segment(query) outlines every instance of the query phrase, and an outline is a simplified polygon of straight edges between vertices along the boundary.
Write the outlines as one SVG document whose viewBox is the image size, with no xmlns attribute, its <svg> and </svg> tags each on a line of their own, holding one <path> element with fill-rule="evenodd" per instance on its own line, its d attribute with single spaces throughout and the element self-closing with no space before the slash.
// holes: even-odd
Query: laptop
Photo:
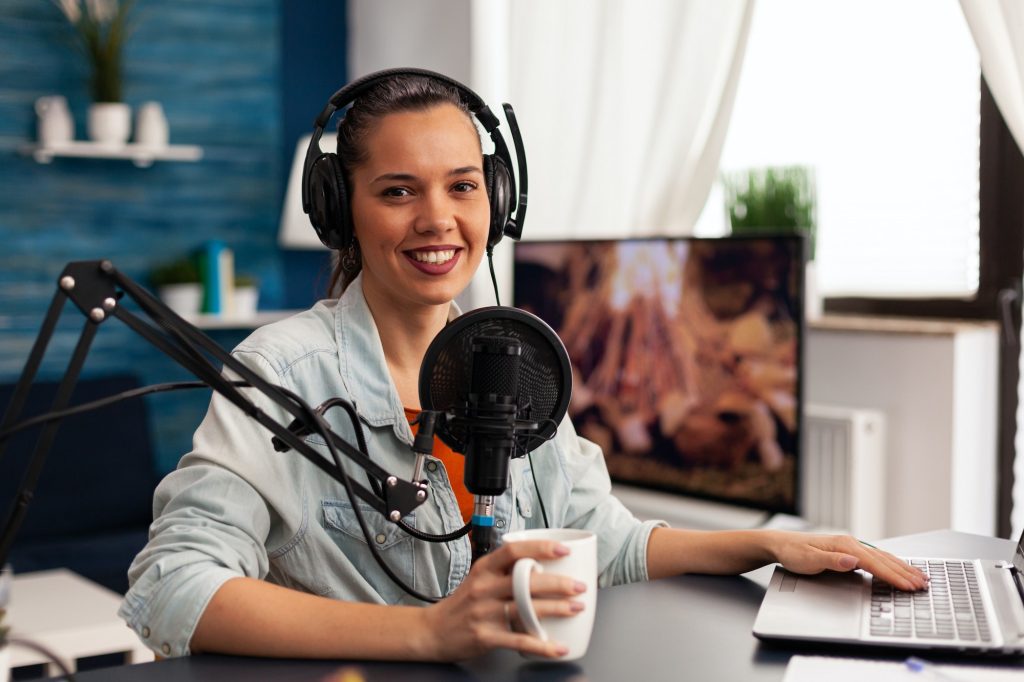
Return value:
<svg viewBox="0 0 1024 682">
<path fill-rule="evenodd" d="M 903 592 L 861 571 L 846 573 L 827 572 L 813 576 L 799 575 L 776 566 L 753 628 L 753 635 L 764 640 L 789 640 L 992 654 L 1024 654 L 1024 533 L 1009 561 L 912 558 L 904 559 L 930 575 L 929 589 L 918 592 Z"/>
</svg>

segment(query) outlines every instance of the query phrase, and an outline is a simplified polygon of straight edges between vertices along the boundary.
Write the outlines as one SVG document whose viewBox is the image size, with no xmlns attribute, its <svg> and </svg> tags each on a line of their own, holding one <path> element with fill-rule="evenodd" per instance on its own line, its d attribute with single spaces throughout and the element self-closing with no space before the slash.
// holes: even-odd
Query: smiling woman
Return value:
<svg viewBox="0 0 1024 682">
<path fill-rule="evenodd" d="M 420 543 L 368 509 L 365 526 L 356 513 L 363 503 L 344 497 L 333 479 L 305 459 L 279 456 L 262 427 L 217 393 L 194 438 L 194 448 L 157 488 L 149 543 L 130 568 L 131 586 L 120 613 L 147 645 L 169 656 L 205 651 L 266 656 L 457 661 L 503 647 L 550 659 L 567 655 L 567 646 L 524 633 L 512 598 L 512 568 L 521 557 L 544 561 L 566 556 L 571 549 L 551 539 L 514 542 L 474 558 L 465 523 L 482 504 L 457 475 L 457 457 L 436 444 L 420 473 L 429 493 L 403 520 L 409 533 L 439 542 Z M 418 376 L 427 347 L 459 312 L 453 300 L 503 233 L 518 236 L 523 213 L 511 218 L 515 188 L 496 118 L 472 93 L 439 74 L 406 71 L 374 74 L 356 82 L 362 89 L 339 127 L 338 156 L 319 153 L 319 134 L 347 95 L 343 87 L 318 118 L 305 168 L 305 205 L 322 241 L 342 252 L 341 294 L 291 318 L 257 329 L 232 355 L 259 377 L 316 403 L 346 402 L 354 407 L 351 422 L 335 411 L 323 415 L 334 433 L 368 453 L 388 473 L 414 470 L 412 417 L 419 411 Z M 612 494 L 601 448 L 577 435 L 568 420 L 528 458 L 511 459 L 506 490 L 491 498 L 496 535 L 549 524 L 597 533 L 601 587 L 688 571 L 735 573 L 777 560 L 799 572 L 864 568 L 908 590 L 924 585 L 922 577 L 907 565 L 852 540 L 772 531 L 703 534 L 663 528 L 661 521 L 640 522 Z M 532 575 L 529 586 L 537 618 L 571 618 L 584 609 L 585 584 L 548 571 Z M 467 108 L 492 136 L 496 154 L 484 156 Z M 287 424 L 283 408 L 258 395 L 253 401 L 272 420 Z M 328 457 L 326 442 L 311 436 L 306 443 Z"/>
</svg>

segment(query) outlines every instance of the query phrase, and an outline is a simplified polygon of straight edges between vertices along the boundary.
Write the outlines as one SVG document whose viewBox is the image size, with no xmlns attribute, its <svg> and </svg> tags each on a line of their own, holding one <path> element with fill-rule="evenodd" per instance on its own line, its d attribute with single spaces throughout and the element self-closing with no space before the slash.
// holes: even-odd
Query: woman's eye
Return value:
<svg viewBox="0 0 1024 682">
<path fill-rule="evenodd" d="M 407 188 L 403 187 L 390 187 L 382 191 L 382 196 L 388 197 L 399 198 L 409 196 L 411 193 Z"/>
<path fill-rule="evenodd" d="M 461 193 L 473 191 L 476 187 L 476 184 L 468 181 L 462 181 L 457 183 L 453 186 L 453 190 Z"/>
</svg>

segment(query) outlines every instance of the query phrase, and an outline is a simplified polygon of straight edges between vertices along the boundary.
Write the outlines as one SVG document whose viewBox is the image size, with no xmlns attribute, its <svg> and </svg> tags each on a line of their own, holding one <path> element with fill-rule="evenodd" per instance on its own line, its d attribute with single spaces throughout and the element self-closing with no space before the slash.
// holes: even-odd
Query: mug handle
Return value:
<svg viewBox="0 0 1024 682">
<path fill-rule="evenodd" d="M 543 641 L 548 641 L 548 636 L 541 624 L 533 606 L 530 587 L 530 578 L 533 571 L 543 572 L 543 566 L 533 559 L 528 557 L 520 558 L 515 564 L 513 571 L 513 594 L 519 615 L 527 631 Z"/>
</svg>

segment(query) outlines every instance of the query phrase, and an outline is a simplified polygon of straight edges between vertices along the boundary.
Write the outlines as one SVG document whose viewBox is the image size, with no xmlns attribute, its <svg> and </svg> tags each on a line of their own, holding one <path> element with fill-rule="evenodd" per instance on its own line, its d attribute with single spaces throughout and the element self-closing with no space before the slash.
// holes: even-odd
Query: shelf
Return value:
<svg viewBox="0 0 1024 682">
<path fill-rule="evenodd" d="M 203 151 L 201 147 L 193 145 L 170 145 L 159 147 L 135 144 L 113 145 L 83 141 L 74 141 L 51 146 L 25 145 L 19 150 L 22 154 L 31 156 L 39 163 L 49 163 L 56 157 L 69 157 L 131 160 L 137 167 L 150 167 L 156 160 L 194 162 L 202 159 Z"/>
<path fill-rule="evenodd" d="M 286 318 L 302 311 L 298 309 L 291 310 L 262 310 L 257 312 L 255 316 L 235 316 L 208 314 L 202 314 L 185 316 L 185 320 L 201 329 L 213 330 L 236 329 L 253 329 Z"/>
</svg>

